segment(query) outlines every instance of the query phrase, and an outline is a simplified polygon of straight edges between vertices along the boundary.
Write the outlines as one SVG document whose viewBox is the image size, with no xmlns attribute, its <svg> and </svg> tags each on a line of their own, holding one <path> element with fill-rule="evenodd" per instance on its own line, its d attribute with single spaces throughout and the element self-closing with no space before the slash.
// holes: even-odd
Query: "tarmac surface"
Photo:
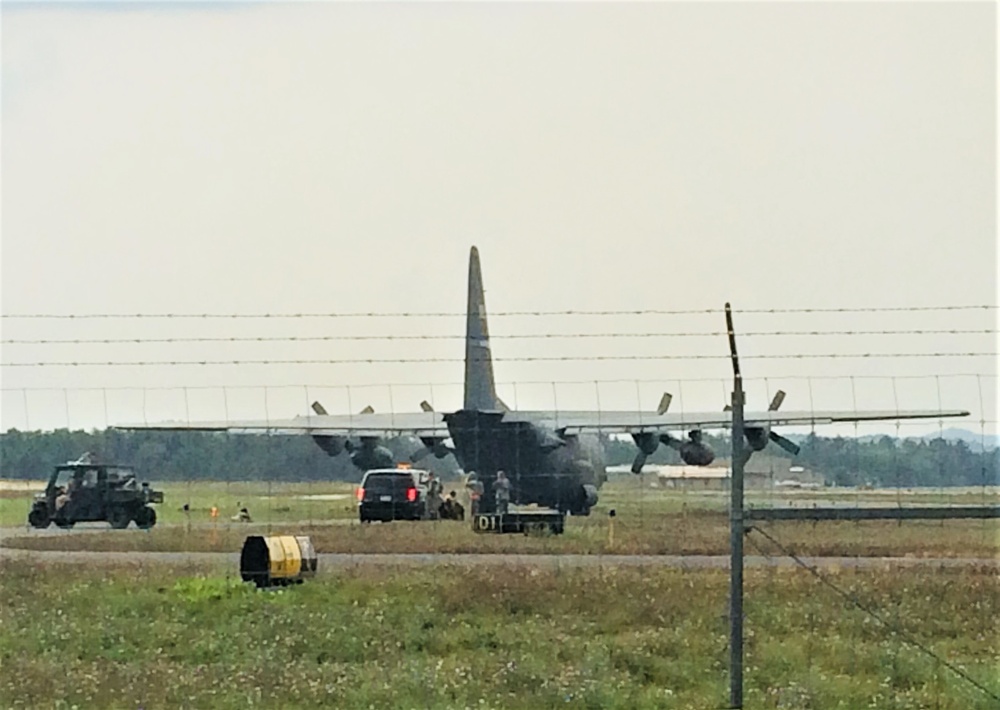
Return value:
<svg viewBox="0 0 1000 710">
<path fill-rule="evenodd" d="M 318 555 L 318 570 L 365 565 L 390 566 L 415 566 L 438 565 L 463 566 L 531 566 L 543 568 L 578 567 L 626 567 L 649 566 L 696 570 L 729 568 L 729 557 L 725 555 L 633 555 L 424 553 L 416 554 L 342 554 L 324 553 Z M 15 561 L 70 563 L 98 566 L 113 566 L 133 564 L 164 564 L 178 566 L 204 566 L 239 565 L 240 553 L 206 552 L 120 552 L 42 551 L 0 547 L 0 564 Z M 1000 560 L 994 558 L 838 557 L 804 557 L 802 562 L 820 568 L 865 569 L 881 569 L 916 566 L 945 568 L 971 566 L 988 566 L 1000 569 Z M 787 568 L 797 566 L 796 561 L 786 557 L 747 556 L 744 563 L 748 567 Z"/>
</svg>

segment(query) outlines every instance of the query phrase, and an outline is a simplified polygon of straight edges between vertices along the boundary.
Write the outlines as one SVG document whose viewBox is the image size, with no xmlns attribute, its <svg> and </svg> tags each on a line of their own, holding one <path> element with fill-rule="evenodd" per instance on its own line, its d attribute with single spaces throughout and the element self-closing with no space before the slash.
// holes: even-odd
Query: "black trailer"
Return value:
<svg viewBox="0 0 1000 710">
<path fill-rule="evenodd" d="M 472 516 L 472 525 L 475 532 L 480 533 L 496 533 L 501 534 L 510 533 L 539 534 L 548 532 L 552 534 L 562 534 L 564 530 L 565 513 L 555 510 L 528 510 L 524 511 L 512 511 L 505 513 L 478 513 Z"/>
</svg>

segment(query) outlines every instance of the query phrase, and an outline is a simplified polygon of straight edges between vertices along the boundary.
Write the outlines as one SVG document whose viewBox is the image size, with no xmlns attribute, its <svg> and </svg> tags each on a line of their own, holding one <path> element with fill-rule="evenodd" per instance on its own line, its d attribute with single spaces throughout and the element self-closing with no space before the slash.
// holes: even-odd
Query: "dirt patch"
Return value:
<svg viewBox="0 0 1000 710">
<path fill-rule="evenodd" d="M 7 499 L 16 499 L 30 496 L 45 489 L 46 485 L 46 481 L 24 480 L 0 479 L 0 498 Z"/>
</svg>

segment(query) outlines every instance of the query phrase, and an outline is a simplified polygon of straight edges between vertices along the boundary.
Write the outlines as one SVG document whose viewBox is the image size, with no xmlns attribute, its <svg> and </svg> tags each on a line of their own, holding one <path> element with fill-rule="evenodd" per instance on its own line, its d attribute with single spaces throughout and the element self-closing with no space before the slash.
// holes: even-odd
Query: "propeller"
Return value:
<svg viewBox="0 0 1000 710">
<path fill-rule="evenodd" d="M 631 472 L 635 474 L 641 473 L 642 469 L 646 462 L 648 456 L 654 454 L 660 443 L 660 435 L 653 433 L 644 432 L 631 435 L 634 441 L 639 450 L 631 466 Z"/>
<path fill-rule="evenodd" d="M 631 471 L 636 474 L 640 473 L 648 457 L 653 454 L 661 443 L 666 445 L 678 451 L 683 461 L 688 465 L 706 466 L 714 460 L 714 452 L 702 442 L 702 431 L 695 429 L 688 432 L 688 440 L 684 441 L 676 438 L 667 433 L 644 432 L 632 435 L 639 450 L 631 466 Z M 667 412 L 672 400 L 672 395 L 666 391 L 661 398 L 657 411 L 657 415 L 661 416 Z"/>
<path fill-rule="evenodd" d="M 440 459 L 454 453 L 454 448 L 450 445 L 446 443 L 447 437 L 419 437 L 424 446 L 416 451 L 410 456 L 410 460 L 415 463 L 421 460 L 433 452 L 435 457 Z"/>
<path fill-rule="evenodd" d="M 662 396 L 659 404 L 657 410 L 657 415 L 660 416 L 664 415 L 668 410 L 672 400 L 672 394 L 668 392 L 664 392 Z"/>
<path fill-rule="evenodd" d="M 415 463 L 420 461 L 428 455 L 432 453 L 439 459 L 443 458 L 450 454 L 454 453 L 454 448 L 446 443 L 447 437 L 424 436 L 426 437 L 419 437 L 424 446 L 416 451 L 410 456 L 410 460 Z M 435 411 L 432 405 L 425 400 L 420 403 L 420 407 L 423 412 L 431 413 Z"/>
<path fill-rule="evenodd" d="M 654 453 L 662 441 L 669 444 L 674 439 L 668 434 L 658 435 L 654 433 L 643 432 L 632 435 L 634 441 L 639 450 L 631 467 L 632 473 L 636 474 L 640 473 L 649 455 Z M 657 415 L 661 416 L 666 413 L 672 400 L 672 395 L 668 392 L 664 392 L 657 408 Z"/>
<path fill-rule="evenodd" d="M 336 456 L 346 450 L 350 457 L 353 465 L 361 470 L 390 467 L 394 464 L 392 452 L 387 448 L 380 445 L 380 438 L 376 436 L 365 436 L 352 440 L 346 437 L 321 434 L 313 434 L 311 438 L 326 453 L 330 456 Z M 324 416 L 329 414 L 320 402 L 315 401 L 310 405 L 315 415 Z M 368 404 L 359 414 L 373 414 L 375 410 Z"/>
<path fill-rule="evenodd" d="M 311 436 L 315 443 L 328 455 L 332 457 L 338 455 L 345 447 L 348 442 L 345 438 L 336 436 L 322 435 L 316 435 Z M 315 414 L 325 417 L 328 413 L 319 401 L 314 401 L 311 406 Z"/>
<path fill-rule="evenodd" d="M 753 450 L 758 451 L 762 450 L 770 441 L 794 456 L 799 453 L 800 447 L 795 443 L 771 430 L 770 426 L 764 427 L 747 427 L 745 431 L 747 440 Z M 786 396 L 784 390 L 777 390 L 768 407 L 769 413 L 778 411 Z"/>
</svg>

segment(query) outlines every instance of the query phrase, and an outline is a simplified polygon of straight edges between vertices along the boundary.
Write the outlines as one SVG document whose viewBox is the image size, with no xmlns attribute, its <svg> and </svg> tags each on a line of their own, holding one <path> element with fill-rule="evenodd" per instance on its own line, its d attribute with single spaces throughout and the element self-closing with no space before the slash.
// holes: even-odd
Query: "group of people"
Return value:
<svg viewBox="0 0 1000 710">
<path fill-rule="evenodd" d="M 428 517 L 433 520 L 465 520 L 465 509 L 457 499 L 457 494 L 455 490 L 450 491 L 447 498 L 443 498 L 443 484 L 431 473 L 428 478 Z"/>
<path fill-rule="evenodd" d="M 503 470 L 499 470 L 493 485 L 495 512 L 502 514 L 508 514 L 511 497 L 511 483 Z M 467 480 L 466 486 L 469 490 L 474 515 L 478 512 L 485 490 L 483 484 L 473 471 Z"/>
</svg>

